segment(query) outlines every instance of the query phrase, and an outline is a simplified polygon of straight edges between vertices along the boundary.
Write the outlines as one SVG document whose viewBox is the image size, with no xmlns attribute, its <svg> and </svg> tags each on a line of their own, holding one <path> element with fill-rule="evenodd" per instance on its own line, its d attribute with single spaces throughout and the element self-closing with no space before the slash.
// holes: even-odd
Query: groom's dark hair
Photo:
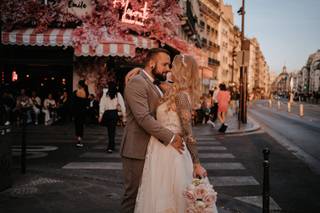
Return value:
<svg viewBox="0 0 320 213">
<path fill-rule="evenodd" d="M 168 50 L 161 48 L 153 48 L 149 50 L 146 56 L 145 60 L 145 64 L 146 64 L 158 54 L 160 53 L 164 53 L 169 55 L 170 57 L 170 52 Z"/>
</svg>

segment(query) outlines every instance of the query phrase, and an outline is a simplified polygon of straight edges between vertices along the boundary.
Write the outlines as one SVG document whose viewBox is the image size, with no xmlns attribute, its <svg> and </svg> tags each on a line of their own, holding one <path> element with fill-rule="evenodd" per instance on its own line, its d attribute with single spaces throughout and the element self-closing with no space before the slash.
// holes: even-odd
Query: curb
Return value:
<svg viewBox="0 0 320 213">
<path fill-rule="evenodd" d="M 251 123 L 250 122 L 254 125 L 252 127 L 238 130 L 236 129 L 237 130 L 232 130 L 226 131 L 225 135 L 226 134 L 232 134 L 245 133 L 257 131 L 262 127 L 250 116 L 248 116 L 248 120 L 249 122 L 247 123 Z"/>
</svg>

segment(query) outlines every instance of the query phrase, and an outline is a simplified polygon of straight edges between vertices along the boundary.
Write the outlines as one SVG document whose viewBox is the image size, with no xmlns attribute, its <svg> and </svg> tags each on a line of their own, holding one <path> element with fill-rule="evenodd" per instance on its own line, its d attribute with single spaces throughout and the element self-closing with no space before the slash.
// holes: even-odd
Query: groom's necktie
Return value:
<svg viewBox="0 0 320 213">
<path fill-rule="evenodd" d="M 159 91 L 161 96 L 163 96 L 163 92 L 160 86 L 161 83 L 162 82 L 157 79 L 156 78 L 153 82 L 153 83 Z"/>
<path fill-rule="evenodd" d="M 156 78 L 153 82 L 153 84 L 154 84 L 159 87 L 160 87 L 161 82 L 157 79 Z"/>
</svg>

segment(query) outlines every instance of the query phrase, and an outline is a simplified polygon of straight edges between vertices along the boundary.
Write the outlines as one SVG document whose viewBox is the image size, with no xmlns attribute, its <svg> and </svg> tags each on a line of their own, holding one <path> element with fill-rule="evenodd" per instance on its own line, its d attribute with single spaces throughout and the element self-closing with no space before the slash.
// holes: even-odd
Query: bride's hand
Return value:
<svg viewBox="0 0 320 213">
<path fill-rule="evenodd" d="M 207 171 L 200 165 L 202 164 L 194 164 L 194 168 L 193 175 L 195 177 L 200 177 L 202 178 L 207 176 Z"/>
</svg>

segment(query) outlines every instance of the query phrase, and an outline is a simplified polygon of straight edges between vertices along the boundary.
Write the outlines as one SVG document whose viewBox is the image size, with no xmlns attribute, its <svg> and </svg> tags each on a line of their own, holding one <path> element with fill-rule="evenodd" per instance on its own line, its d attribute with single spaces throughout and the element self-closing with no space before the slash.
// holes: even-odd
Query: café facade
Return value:
<svg viewBox="0 0 320 213">
<path fill-rule="evenodd" d="M 124 76 L 132 68 L 143 65 L 143 60 L 148 48 L 162 47 L 168 49 L 173 56 L 178 53 L 193 54 L 199 61 L 203 60 L 200 49 L 179 38 L 175 31 L 180 27 L 182 10 L 180 4 L 176 1 L 154 1 L 114 0 L 100 1 L 82 0 L 60 1 L 35 1 L 31 0 L 23 2 L 5 0 L 1 9 L 8 12 L 1 15 L 4 22 L 1 31 L 1 84 L 14 84 L 18 87 L 29 87 L 33 90 L 44 91 L 59 93 L 62 88 L 69 91 L 75 90 L 79 79 L 85 79 L 89 87 L 89 91 L 99 96 L 108 81 L 113 80 L 118 81 L 120 90 L 123 89 Z M 16 12 L 22 12 L 15 24 L 8 16 Z M 47 23 L 40 18 L 38 22 L 35 16 L 42 13 L 46 18 Z M 32 9 L 38 12 L 30 15 L 26 15 Z M 26 21 L 22 18 L 24 14 Z"/>
</svg>

